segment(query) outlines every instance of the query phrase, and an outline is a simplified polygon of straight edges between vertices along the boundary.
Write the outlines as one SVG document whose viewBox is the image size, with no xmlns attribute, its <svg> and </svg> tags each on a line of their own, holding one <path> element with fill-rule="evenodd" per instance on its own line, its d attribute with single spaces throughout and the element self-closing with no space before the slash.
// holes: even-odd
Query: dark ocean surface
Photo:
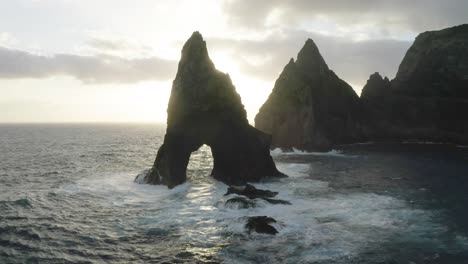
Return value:
<svg viewBox="0 0 468 264">
<path fill-rule="evenodd" d="M 255 208 L 245 209 L 226 206 L 225 201 L 233 196 L 224 196 L 227 186 L 209 177 L 212 165 L 210 149 L 206 145 L 192 155 L 188 170 L 189 182 L 170 190 L 163 186 L 140 185 L 133 182 L 136 175 L 151 166 L 164 135 L 164 126 L 136 124 L 42 125 L 6 125 L 0 125 L 0 263 L 408 263 L 468 263 L 468 148 L 454 145 L 401 143 L 397 144 L 359 144 L 343 146 L 326 153 L 315 153 L 272 151 L 277 167 L 291 177 L 279 181 L 254 184 L 257 188 L 279 191 L 278 198 L 290 201 L 293 205 L 273 205 L 258 200 Z M 244 228 L 247 216 L 271 216 L 277 220 L 278 235 L 247 234 Z"/>
</svg>

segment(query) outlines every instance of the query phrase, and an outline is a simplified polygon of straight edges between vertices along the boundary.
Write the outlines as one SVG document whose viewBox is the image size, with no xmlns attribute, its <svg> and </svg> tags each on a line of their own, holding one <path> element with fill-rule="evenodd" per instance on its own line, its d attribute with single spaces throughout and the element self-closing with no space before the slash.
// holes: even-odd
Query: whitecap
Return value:
<svg viewBox="0 0 468 264">
<path fill-rule="evenodd" d="M 320 156 L 341 157 L 357 157 L 354 155 L 348 155 L 344 154 L 342 150 L 337 150 L 333 149 L 327 152 L 309 152 L 293 148 L 292 151 L 284 151 L 280 148 L 276 148 L 272 150 L 271 149 L 270 154 L 274 157 L 275 157 L 283 155 L 309 155 Z"/>
</svg>

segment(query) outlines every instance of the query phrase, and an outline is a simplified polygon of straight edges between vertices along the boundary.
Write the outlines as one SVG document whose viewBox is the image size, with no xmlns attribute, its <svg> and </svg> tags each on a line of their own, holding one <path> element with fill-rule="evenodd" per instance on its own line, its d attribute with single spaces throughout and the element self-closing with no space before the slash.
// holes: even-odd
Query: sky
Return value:
<svg viewBox="0 0 468 264">
<path fill-rule="evenodd" d="M 468 0 L 386 0 L 362 0 L 358 1 L 344 0 L 201 0 L 197 1 L 161 0 L 0 0 L 0 123 L 63 122 L 165 122 L 167 105 L 182 46 L 194 31 L 200 31 L 206 40 L 210 56 L 219 70 L 229 73 L 237 90 L 241 96 L 251 122 L 271 91 L 277 77 L 290 58 L 295 58 L 308 37 L 313 39 L 329 67 L 359 93 L 371 73 L 378 72 L 393 79 L 405 53 L 419 33 L 468 23 Z"/>
</svg>

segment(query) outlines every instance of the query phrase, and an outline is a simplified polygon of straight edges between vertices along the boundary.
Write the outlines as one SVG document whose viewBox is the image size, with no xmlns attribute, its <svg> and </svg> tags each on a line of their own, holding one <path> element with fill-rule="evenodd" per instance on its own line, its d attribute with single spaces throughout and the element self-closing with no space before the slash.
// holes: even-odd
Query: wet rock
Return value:
<svg viewBox="0 0 468 264">
<path fill-rule="evenodd" d="M 141 184 L 145 183 L 145 179 L 150 173 L 151 175 L 152 170 L 151 167 L 150 169 L 146 169 L 141 172 L 135 177 L 134 182 L 137 183 Z"/>
<path fill-rule="evenodd" d="M 139 178 L 140 183 L 155 184 L 163 184 L 171 188 L 186 181 L 186 170 L 191 153 L 197 150 L 204 144 L 210 146 L 213 157 L 214 166 L 211 175 L 215 178 L 228 184 L 242 185 L 248 182 L 255 182 L 267 177 L 284 177 L 285 175 L 277 170 L 269 151 L 271 140 L 271 136 L 249 125 L 244 106 L 228 74 L 223 73 L 217 70 L 208 55 L 206 44 L 200 33 L 194 32 L 183 48 L 176 77 L 173 83 L 168 108 L 167 129 L 163 144 L 159 149 L 153 167 L 143 178 Z"/>
<path fill-rule="evenodd" d="M 286 205 L 290 205 L 292 204 L 288 201 L 279 199 L 263 198 L 261 198 L 271 204 L 279 204 Z"/>
<path fill-rule="evenodd" d="M 235 198 L 228 199 L 225 204 L 226 206 L 230 207 L 234 207 L 234 206 L 240 209 L 244 209 L 256 207 L 256 205 L 254 201 L 246 199 L 247 198 L 241 197 L 233 197 Z"/>
<path fill-rule="evenodd" d="M 245 196 L 249 198 L 249 199 L 264 198 L 270 198 L 274 197 L 279 193 L 267 190 L 258 189 L 254 187 L 254 186 L 250 184 L 246 184 L 245 186 L 230 186 L 227 191 L 228 192 L 224 195 L 236 194 Z"/>
<path fill-rule="evenodd" d="M 262 233 L 267 234 L 276 235 L 278 232 L 274 227 L 269 224 L 278 222 L 273 218 L 265 216 L 255 216 L 253 217 L 249 217 L 245 226 L 246 229 L 249 234 L 253 231 L 258 233 Z"/>
<path fill-rule="evenodd" d="M 274 197 L 279 193 L 267 190 L 258 189 L 253 186 L 254 185 L 247 184 L 244 186 L 233 186 L 229 187 L 225 195 L 236 194 L 244 196 L 250 199 L 261 199 L 271 204 L 277 204 L 290 205 L 292 204 L 288 201 L 277 199 L 272 199 L 272 197 Z"/>
</svg>

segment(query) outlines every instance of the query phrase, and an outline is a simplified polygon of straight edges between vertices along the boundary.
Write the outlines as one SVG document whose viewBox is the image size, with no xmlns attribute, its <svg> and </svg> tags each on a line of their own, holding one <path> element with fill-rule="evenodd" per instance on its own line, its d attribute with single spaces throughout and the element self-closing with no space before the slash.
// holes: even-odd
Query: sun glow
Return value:
<svg viewBox="0 0 468 264">
<path fill-rule="evenodd" d="M 231 55 L 224 53 L 213 53 L 211 57 L 217 69 L 229 75 L 237 91 L 240 95 L 243 103 L 246 109 L 248 118 L 250 123 L 253 124 L 255 116 L 262 104 L 268 97 L 271 91 L 273 83 L 254 78 L 251 77 L 242 73 L 235 59 L 231 57 Z"/>
<path fill-rule="evenodd" d="M 133 122 L 165 122 L 167 105 L 170 94 L 171 81 L 159 82 L 154 81 L 131 84 L 88 84 L 84 85 L 78 80 L 68 77 L 54 77 L 38 81 L 25 79 L 9 81 L 5 88 L 0 87 L 0 91 L 7 88 L 13 92 L 1 94 L 5 95 L 0 100 L 0 110 L 4 122 Z M 40 93 L 28 94 L 28 88 L 33 81 L 35 88 L 41 91 Z"/>
</svg>

